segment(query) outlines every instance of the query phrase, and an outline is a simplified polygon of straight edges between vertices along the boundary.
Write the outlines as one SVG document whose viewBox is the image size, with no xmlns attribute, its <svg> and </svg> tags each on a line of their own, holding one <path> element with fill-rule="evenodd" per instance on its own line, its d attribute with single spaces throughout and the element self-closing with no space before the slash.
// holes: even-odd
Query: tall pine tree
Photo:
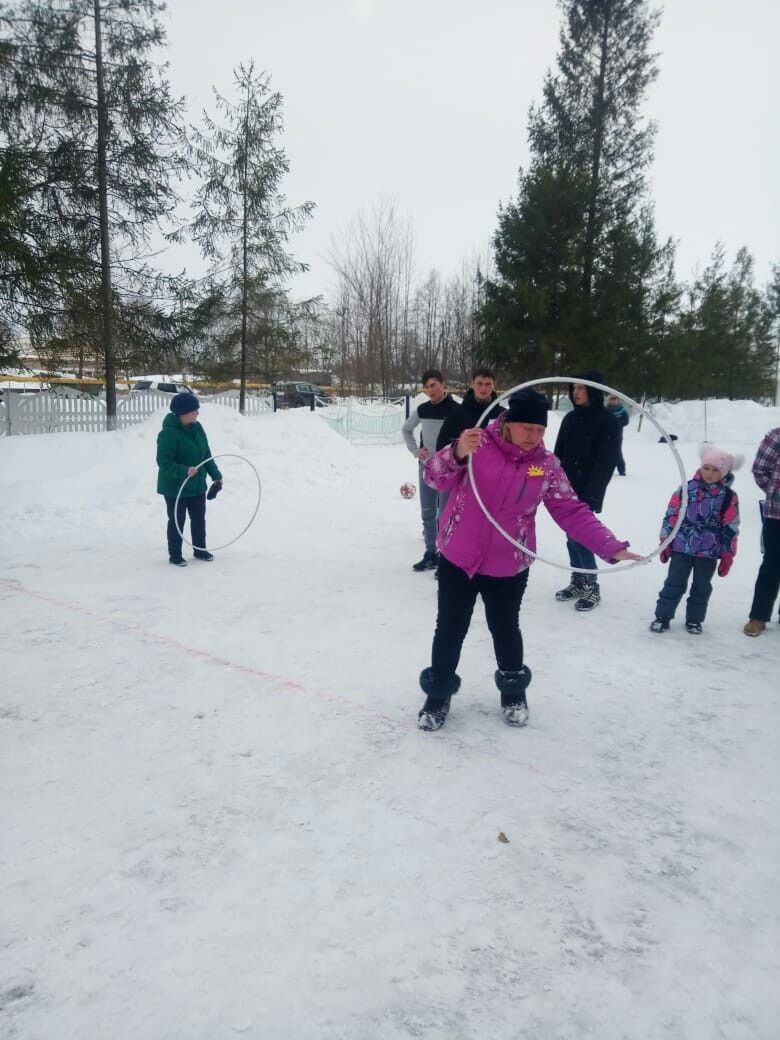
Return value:
<svg viewBox="0 0 780 1040">
<path fill-rule="evenodd" d="M 754 285 L 754 260 L 745 247 L 739 250 L 731 267 L 727 268 L 725 249 L 719 243 L 713 251 L 709 264 L 689 289 L 687 304 L 679 320 L 674 352 L 670 354 L 662 386 L 666 393 L 676 398 L 720 397 L 771 400 L 773 396 L 777 361 L 776 306 L 771 285 L 764 294 Z"/>
<path fill-rule="evenodd" d="M 671 243 L 657 243 L 646 180 L 652 157 L 653 126 L 640 118 L 646 90 L 657 74 L 650 43 L 660 15 L 651 11 L 646 0 L 561 0 L 563 17 L 556 71 L 546 75 L 542 103 L 530 109 L 529 138 L 532 157 L 527 171 L 520 170 L 518 197 L 500 210 L 494 242 L 496 277 L 486 283 L 482 313 L 487 350 L 494 363 L 531 377 L 598 362 L 625 386 L 637 389 L 637 359 L 650 349 L 659 306 L 672 304 L 668 281 L 672 255 Z"/>
<path fill-rule="evenodd" d="M 181 103 L 171 97 L 163 69 L 154 60 L 166 38 L 159 18 L 165 6 L 157 0 L 19 0 L 0 9 L 0 130 L 4 146 L 0 175 L 3 234 L 10 248 L 0 264 L 0 291 L 15 317 L 37 337 L 53 336 L 74 312 L 93 311 L 100 324 L 100 350 L 105 372 L 109 429 L 116 425 L 115 350 L 121 295 L 156 294 L 161 278 L 144 260 L 150 237 L 172 213 L 178 200 L 174 184 L 187 163 L 182 146 Z"/>
<path fill-rule="evenodd" d="M 223 353 L 238 350 L 240 379 L 240 411 L 244 412 L 248 362 L 251 345 L 264 353 L 263 342 L 279 325 L 268 317 L 284 310 L 286 299 L 285 283 L 292 274 L 307 270 L 307 265 L 294 259 L 287 247 L 291 234 L 302 227 L 314 208 L 310 201 L 290 208 L 280 188 L 290 163 L 277 141 L 282 129 L 282 95 L 271 90 L 269 76 L 256 73 L 252 63 L 238 67 L 233 76 L 238 100 L 233 103 L 214 91 L 217 107 L 225 122 L 219 123 L 204 113 L 204 130 L 194 133 L 192 157 L 203 179 L 195 198 L 196 215 L 190 230 L 206 258 L 213 262 L 212 283 L 224 332 L 221 338 Z"/>
</svg>

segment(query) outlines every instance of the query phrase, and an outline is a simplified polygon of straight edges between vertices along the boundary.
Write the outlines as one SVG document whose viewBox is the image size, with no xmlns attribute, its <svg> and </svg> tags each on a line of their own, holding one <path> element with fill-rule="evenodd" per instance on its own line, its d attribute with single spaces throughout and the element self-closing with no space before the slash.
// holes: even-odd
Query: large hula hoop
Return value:
<svg viewBox="0 0 780 1040">
<path fill-rule="evenodd" d="M 515 539 L 497 522 L 487 509 L 479 493 L 474 476 L 473 453 L 468 456 L 468 476 L 476 499 L 486 518 L 503 537 L 526 555 L 564 571 L 601 576 L 646 565 L 668 546 L 676 536 L 685 518 L 685 510 L 681 508 L 676 522 L 669 536 L 661 542 L 655 550 L 641 560 L 620 562 L 607 569 L 580 568 L 555 562 L 535 553 Z M 686 472 L 681 458 L 672 440 L 650 412 L 637 402 L 614 388 L 580 377 L 557 376 L 530 380 L 513 387 L 487 406 L 477 422 L 477 427 L 490 411 L 523 389 L 543 384 L 556 383 L 580 384 L 599 389 L 617 397 L 638 409 L 659 431 L 672 452 L 678 466 L 682 489 L 687 485 Z"/>
<path fill-rule="evenodd" d="M 203 460 L 196 468 L 197 469 L 209 462 L 219 458 L 232 457 L 240 459 L 248 464 L 256 476 L 258 488 L 258 496 L 254 511 L 248 523 L 233 539 L 211 550 L 193 545 L 185 536 L 178 523 L 178 504 L 185 485 L 192 477 L 188 476 L 183 481 L 176 497 L 173 514 L 174 523 L 177 531 L 184 542 L 196 551 L 204 552 L 211 551 L 219 551 L 233 544 L 247 531 L 253 522 L 259 510 L 261 498 L 261 483 L 259 474 L 253 463 L 242 455 L 231 453 L 222 453 Z"/>
</svg>

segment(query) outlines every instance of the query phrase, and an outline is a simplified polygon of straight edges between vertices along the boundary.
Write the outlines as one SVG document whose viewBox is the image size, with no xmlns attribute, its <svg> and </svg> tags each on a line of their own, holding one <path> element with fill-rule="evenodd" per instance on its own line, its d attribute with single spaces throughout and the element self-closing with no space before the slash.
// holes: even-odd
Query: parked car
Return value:
<svg viewBox="0 0 780 1040">
<path fill-rule="evenodd" d="M 277 397 L 277 403 L 287 407 L 310 407 L 313 395 L 316 407 L 323 407 L 326 402 L 322 400 L 328 396 L 320 386 L 304 381 L 281 381 L 274 384 L 274 392 Z"/>
<path fill-rule="evenodd" d="M 135 381 L 130 392 L 145 391 L 156 391 L 165 393 L 176 394 L 182 392 L 193 392 L 187 384 L 182 383 L 141 379 Z"/>
</svg>

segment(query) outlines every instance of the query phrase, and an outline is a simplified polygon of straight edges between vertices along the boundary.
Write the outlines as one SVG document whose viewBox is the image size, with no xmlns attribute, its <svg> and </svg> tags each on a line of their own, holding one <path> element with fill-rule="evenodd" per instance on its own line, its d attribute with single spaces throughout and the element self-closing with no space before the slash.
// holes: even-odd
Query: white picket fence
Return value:
<svg viewBox="0 0 780 1040">
<path fill-rule="evenodd" d="M 35 394 L 21 394 L 6 393 L 0 407 L 0 435 L 38 434 L 56 432 L 100 432 L 106 430 L 106 407 L 104 398 L 83 394 L 74 395 L 47 391 Z M 170 408 L 170 394 L 149 391 L 120 397 L 117 404 L 117 428 L 122 429 L 142 421 L 157 411 Z M 253 416 L 271 414 L 274 408 L 271 395 L 246 394 L 245 414 Z M 206 403 L 217 403 L 237 410 L 239 405 L 239 392 L 229 392 L 202 399 Z"/>
<path fill-rule="evenodd" d="M 14 394 L 7 392 L 0 406 L 0 436 L 36 434 L 59 432 L 101 432 L 106 430 L 106 406 L 104 397 L 68 392 L 43 391 L 35 394 Z M 352 443 L 359 444 L 396 443 L 401 440 L 401 427 L 405 417 L 405 402 L 403 397 L 395 399 L 323 399 L 316 412 L 329 426 Z M 117 429 L 123 429 L 140 422 L 159 411 L 169 410 L 171 395 L 155 391 L 146 391 L 121 397 L 117 401 Z M 250 416 L 273 415 L 273 398 L 271 394 L 253 394 L 245 397 L 245 414 Z M 222 394 L 201 398 L 203 405 L 220 404 L 237 410 L 239 406 L 239 391 L 229 391 Z"/>
</svg>

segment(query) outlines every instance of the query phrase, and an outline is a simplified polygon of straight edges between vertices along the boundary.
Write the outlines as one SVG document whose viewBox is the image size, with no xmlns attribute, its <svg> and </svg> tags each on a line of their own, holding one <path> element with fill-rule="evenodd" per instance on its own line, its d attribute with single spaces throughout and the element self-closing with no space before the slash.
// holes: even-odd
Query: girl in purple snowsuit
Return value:
<svg viewBox="0 0 780 1040">
<path fill-rule="evenodd" d="M 690 592 L 686 602 L 686 630 L 692 634 L 701 634 L 716 568 L 719 576 L 725 577 L 731 568 L 737 549 L 739 522 L 739 505 L 736 493 L 732 490 L 733 470 L 741 466 L 742 458 L 705 444 L 701 450 L 701 465 L 687 485 L 684 500 L 681 487 L 670 498 L 659 537 L 663 542 L 671 533 L 683 508 L 685 512 L 684 520 L 675 538 L 660 554 L 661 563 L 669 563 L 669 572 L 659 595 L 650 631 L 666 632 L 692 575 Z"/>
<path fill-rule="evenodd" d="M 456 669 L 478 593 L 482 597 L 498 665 L 495 678 L 506 723 L 523 727 L 529 718 L 525 692 L 532 676 L 523 660 L 523 643 L 519 625 L 519 611 L 532 558 L 507 541 L 489 522 L 476 499 L 467 472 L 467 458 L 472 454 L 475 483 L 489 513 L 518 543 L 536 551 L 535 512 L 542 501 L 561 529 L 607 562 L 641 559 L 627 549 L 628 542 L 618 540 L 575 494 L 557 458 L 544 447 L 543 438 L 547 422 L 547 400 L 540 395 L 528 390 L 511 399 L 508 411 L 485 429 L 464 430 L 457 441 L 430 457 L 423 468 L 426 484 L 451 493 L 439 524 L 438 613 L 433 641 L 431 665 L 420 674 L 420 685 L 427 698 L 417 720 L 421 730 L 438 730 L 445 722 L 451 699 L 461 685 Z"/>
</svg>

